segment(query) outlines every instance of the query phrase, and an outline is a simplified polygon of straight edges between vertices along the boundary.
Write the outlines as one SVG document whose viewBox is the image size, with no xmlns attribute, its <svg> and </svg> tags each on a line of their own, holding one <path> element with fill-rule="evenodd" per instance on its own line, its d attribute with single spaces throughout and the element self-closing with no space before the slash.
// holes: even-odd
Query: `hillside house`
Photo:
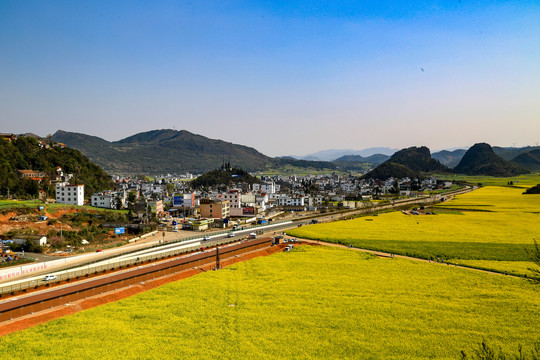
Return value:
<svg viewBox="0 0 540 360">
<path fill-rule="evenodd" d="M 77 205 L 82 206 L 84 203 L 84 185 L 71 185 L 65 182 L 61 182 L 56 184 L 56 202 L 66 204 Z"/>
</svg>

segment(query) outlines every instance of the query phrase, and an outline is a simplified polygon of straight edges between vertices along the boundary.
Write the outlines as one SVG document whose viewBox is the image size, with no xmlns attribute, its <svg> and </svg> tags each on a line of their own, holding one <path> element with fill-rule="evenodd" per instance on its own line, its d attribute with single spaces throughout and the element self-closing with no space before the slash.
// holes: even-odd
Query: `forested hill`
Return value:
<svg viewBox="0 0 540 360">
<path fill-rule="evenodd" d="M 271 158 L 259 152 L 253 148 L 216 139 L 212 139 L 183 130 L 179 131 L 168 129 L 163 129 L 139 133 L 121 140 L 112 142 L 93 136 L 59 130 L 53 136 L 54 140 L 68 145 L 79 150 L 110 173 L 130 175 L 145 174 L 157 174 L 190 172 L 203 173 L 219 167 L 225 161 L 229 162 L 248 171 L 255 171 L 290 166 L 306 168 L 336 170 L 336 165 L 330 162 L 322 161 L 309 161 L 286 158 Z"/>
<path fill-rule="evenodd" d="M 100 138 L 83 134 L 61 131 L 57 131 L 53 136 L 54 140 L 79 150 L 110 173 L 125 174 L 153 174 L 189 172 L 205 172 L 219 167 L 225 160 L 248 170 L 257 170 L 264 169 L 268 163 L 272 162 L 272 158 L 266 156 L 252 148 L 220 140 L 212 139 L 183 130 L 180 131 L 165 129 L 140 133 L 118 141 L 110 142 Z"/>
<path fill-rule="evenodd" d="M 429 148 L 422 146 L 420 147 L 410 147 L 397 152 L 392 155 L 388 162 L 404 165 L 414 171 L 423 172 L 438 172 L 451 173 L 450 169 L 443 165 L 437 160 L 431 157 Z"/>
<path fill-rule="evenodd" d="M 370 172 L 362 177 L 365 178 L 371 178 L 386 179 L 390 177 L 395 177 L 399 178 L 404 177 L 419 177 L 421 173 L 451 173 L 450 169 L 443 165 L 438 160 L 431 158 L 430 151 L 427 147 L 423 146 L 421 147 L 412 147 L 400 150 L 392 155 L 389 160 L 380 165 Z"/>
<path fill-rule="evenodd" d="M 54 197 L 55 190 L 48 179 L 56 179 L 56 167 L 61 167 L 65 173 L 73 174 L 72 184 L 85 184 L 85 197 L 90 197 L 94 192 L 107 189 L 111 189 L 114 185 L 108 175 L 100 168 L 77 150 L 55 146 L 44 146 L 47 144 L 40 144 L 39 140 L 33 137 L 20 136 L 14 141 L 0 140 L 0 162 L 2 169 L 0 173 L 0 195 L 15 194 L 21 197 L 36 197 L 40 189 L 46 190 L 48 197 Z M 46 174 L 46 178 L 40 182 L 22 179 L 18 175 L 17 170 L 32 170 Z"/>
<path fill-rule="evenodd" d="M 243 183 L 247 183 L 251 185 L 259 181 L 257 178 L 251 175 L 247 171 L 237 168 L 229 168 L 222 169 L 217 169 L 206 173 L 192 181 L 191 182 L 191 186 L 195 188 L 212 187 L 222 185 L 230 186 L 234 184 Z"/>
<path fill-rule="evenodd" d="M 490 176 L 507 177 L 531 172 L 524 167 L 515 163 L 506 160 L 495 154 L 491 146 L 486 143 L 477 143 L 467 151 L 458 165 L 454 168 L 454 172 L 459 174 L 474 175 L 485 175 Z"/>
</svg>

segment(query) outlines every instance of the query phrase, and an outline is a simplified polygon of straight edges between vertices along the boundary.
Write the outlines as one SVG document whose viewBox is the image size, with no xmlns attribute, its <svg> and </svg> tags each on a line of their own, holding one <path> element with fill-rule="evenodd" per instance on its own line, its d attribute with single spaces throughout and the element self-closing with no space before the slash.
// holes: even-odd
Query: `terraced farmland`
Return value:
<svg viewBox="0 0 540 360">
<path fill-rule="evenodd" d="M 1 359 L 216 359 L 448 359 L 458 359 L 460 350 L 469 350 L 484 339 L 505 350 L 515 352 L 519 343 L 529 349 L 540 335 L 537 325 L 540 321 L 540 288 L 520 279 L 403 259 L 379 259 L 357 251 L 322 247 L 302 246 L 289 253 L 282 253 L 241 263 L 217 272 L 209 272 L 135 296 L 0 338 Z"/>
</svg>

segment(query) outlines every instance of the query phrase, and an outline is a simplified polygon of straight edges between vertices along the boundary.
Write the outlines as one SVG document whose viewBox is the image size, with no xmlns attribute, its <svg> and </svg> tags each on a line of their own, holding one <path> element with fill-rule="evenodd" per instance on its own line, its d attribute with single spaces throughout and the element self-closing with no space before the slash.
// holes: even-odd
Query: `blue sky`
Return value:
<svg viewBox="0 0 540 360">
<path fill-rule="evenodd" d="M 61 129 L 117 140 L 142 131 L 165 128 L 184 129 L 202 135 L 251 146 L 268 155 L 305 154 L 328 148 L 404 147 L 426 145 L 433 150 L 485 142 L 502 146 L 534 145 L 540 141 L 540 3 L 536 1 L 429 1 L 413 2 L 391 1 L 256 1 L 0 1 L 0 117 L 2 132 L 33 132 L 43 136 Z"/>
</svg>

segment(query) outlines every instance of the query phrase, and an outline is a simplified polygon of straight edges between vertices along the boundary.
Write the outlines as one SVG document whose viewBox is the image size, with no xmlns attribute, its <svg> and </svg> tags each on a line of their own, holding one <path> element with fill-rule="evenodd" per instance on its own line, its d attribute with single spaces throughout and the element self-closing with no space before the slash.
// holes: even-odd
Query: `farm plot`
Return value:
<svg viewBox="0 0 540 360">
<path fill-rule="evenodd" d="M 540 195 L 522 195 L 523 189 L 508 187 L 486 187 L 457 197 L 453 200 L 433 209 L 434 215 L 406 215 L 400 212 L 396 212 L 331 223 L 311 225 L 289 231 L 290 235 L 299 237 L 353 245 L 357 247 L 425 258 L 440 259 L 468 260 L 529 261 L 525 248 L 531 247 L 534 239 L 540 240 Z M 499 261 L 497 270 L 504 271 Z M 481 266 L 486 267 L 485 261 Z"/>
<path fill-rule="evenodd" d="M 519 343 L 529 349 L 540 335 L 537 325 L 540 321 L 540 288 L 520 279 L 401 259 L 379 259 L 364 253 L 343 249 L 301 246 L 288 253 L 282 253 L 237 264 L 221 271 L 209 272 L 129 298 L 0 338 L 0 350 L 3 359 L 119 359 L 161 359 L 165 358 L 190 359 L 330 359 L 458 359 L 460 350 L 469 350 L 484 339 L 495 346 L 514 353 Z"/>
</svg>

